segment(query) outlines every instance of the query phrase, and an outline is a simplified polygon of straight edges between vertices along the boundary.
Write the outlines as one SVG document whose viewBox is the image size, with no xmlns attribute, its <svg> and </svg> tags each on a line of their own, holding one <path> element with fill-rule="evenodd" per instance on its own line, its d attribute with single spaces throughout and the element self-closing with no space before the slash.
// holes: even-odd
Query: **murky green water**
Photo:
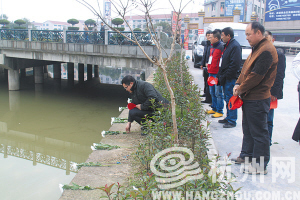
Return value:
<svg viewBox="0 0 300 200">
<path fill-rule="evenodd" d="M 101 131 L 110 129 L 110 118 L 115 117 L 119 115 L 118 106 L 126 106 L 128 96 L 121 85 L 113 85 L 101 84 L 94 81 L 85 84 L 85 86 L 70 88 L 67 87 L 67 81 L 63 80 L 59 83 L 52 79 L 47 79 L 43 86 L 36 87 L 33 81 L 33 76 L 21 80 L 22 90 L 18 91 L 8 91 L 7 83 L 0 83 L 0 178 L 0 199 L 18 200 L 21 199 L 35 200 L 58 199 L 61 194 L 58 184 L 68 184 L 76 174 L 75 163 L 80 163 L 85 162 L 91 152 L 90 146 L 95 142 L 101 141 Z"/>
</svg>

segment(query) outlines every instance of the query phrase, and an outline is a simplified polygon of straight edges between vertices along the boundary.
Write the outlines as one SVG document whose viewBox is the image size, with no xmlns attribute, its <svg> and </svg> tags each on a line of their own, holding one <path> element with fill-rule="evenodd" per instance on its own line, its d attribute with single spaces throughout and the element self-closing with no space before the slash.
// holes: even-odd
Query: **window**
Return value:
<svg viewBox="0 0 300 200">
<path fill-rule="evenodd" d="M 163 20 L 160 21 L 165 22 L 164 18 Z"/>
<path fill-rule="evenodd" d="M 264 8 L 262 8 L 262 15 L 264 15 Z"/>
<path fill-rule="evenodd" d="M 254 8 L 254 12 L 257 13 L 257 5 L 255 5 Z"/>
<path fill-rule="evenodd" d="M 216 9 L 216 3 L 212 3 L 212 11 L 215 11 Z"/>
<path fill-rule="evenodd" d="M 261 19 L 261 24 L 263 24 L 263 19 Z"/>
<path fill-rule="evenodd" d="M 225 2 L 221 2 L 220 6 L 221 10 L 222 12 L 225 7 Z"/>
<path fill-rule="evenodd" d="M 195 18 L 195 21 L 198 21 L 199 19 L 200 18 Z"/>
<path fill-rule="evenodd" d="M 171 21 L 171 19 L 166 20 L 169 21 Z"/>
<path fill-rule="evenodd" d="M 220 14 L 220 17 L 224 17 L 224 14 Z"/>
<path fill-rule="evenodd" d="M 133 30 L 135 27 L 135 25 L 133 25 Z"/>
<path fill-rule="evenodd" d="M 256 14 L 260 15 L 260 7 L 258 7 L 258 13 Z"/>
</svg>

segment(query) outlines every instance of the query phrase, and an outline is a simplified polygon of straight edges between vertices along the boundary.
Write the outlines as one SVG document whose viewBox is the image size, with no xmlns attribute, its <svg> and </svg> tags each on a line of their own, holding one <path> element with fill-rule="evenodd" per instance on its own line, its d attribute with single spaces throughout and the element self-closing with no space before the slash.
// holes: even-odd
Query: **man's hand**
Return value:
<svg viewBox="0 0 300 200">
<path fill-rule="evenodd" d="M 140 110 L 141 110 L 141 104 L 137 104 L 136 107 L 137 108 Z"/>
<path fill-rule="evenodd" d="M 272 95 L 271 96 L 271 101 L 274 101 L 278 98 Z"/>
<path fill-rule="evenodd" d="M 240 86 L 239 85 L 235 85 L 233 89 L 233 94 L 234 96 L 238 96 L 238 90 Z"/>
<path fill-rule="evenodd" d="M 126 132 L 129 133 L 130 131 L 131 126 L 131 122 L 128 122 L 126 126 Z"/>
<path fill-rule="evenodd" d="M 203 66 L 201 64 L 200 68 L 203 69 Z"/>
</svg>

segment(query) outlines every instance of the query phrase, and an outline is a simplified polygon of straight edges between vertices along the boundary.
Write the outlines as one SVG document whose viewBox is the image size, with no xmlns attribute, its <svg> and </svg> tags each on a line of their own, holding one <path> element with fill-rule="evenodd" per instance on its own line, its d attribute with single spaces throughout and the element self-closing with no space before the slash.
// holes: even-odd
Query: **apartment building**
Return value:
<svg viewBox="0 0 300 200">
<path fill-rule="evenodd" d="M 263 24 L 264 22 L 265 4 L 265 0 L 205 0 L 204 3 L 204 7 L 205 17 L 220 17 L 233 16 L 233 10 L 237 9 L 241 11 L 240 20 L 240 22 L 250 22 L 251 18 L 252 12 L 255 12 L 258 16 L 258 21 Z"/>
</svg>

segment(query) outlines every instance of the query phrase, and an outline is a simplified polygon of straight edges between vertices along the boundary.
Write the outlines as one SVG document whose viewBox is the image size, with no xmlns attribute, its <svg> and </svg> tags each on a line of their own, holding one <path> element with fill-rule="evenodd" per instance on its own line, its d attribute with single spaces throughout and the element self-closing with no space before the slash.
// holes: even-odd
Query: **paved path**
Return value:
<svg viewBox="0 0 300 200">
<path fill-rule="evenodd" d="M 298 171 L 300 164 L 300 148 L 299 144 L 291 139 L 295 127 L 299 117 L 297 85 L 298 81 L 293 75 L 291 71 L 292 62 L 295 56 L 293 55 L 286 55 L 287 64 L 286 75 L 284 82 L 284 98 L 278 102 L 278 107 L 275 111 L 273 134 L 273 142 L 279 143 L 271 145 L 271 159 L 268 166 L 268 175 L 262 176 L 263 180 L 260 180 L 260 176 L 246 175 L 240 172 L 240 165 L 232 165 L 231 168 L 232 172 L 237 176 L 237 182 L 233 184 L 235 189 L 242 187 L 241 191 L 243 194 L 251 192 L 251 197 L 254 199 L 261 199 L 265 200 L 279 197 L 279 191 L 282 199 L 296 199 L 300 199 L 300 174 Z M 237 127 L 229 129 L 224 129 L 217 121 L 221 118 L 215 119 L 207 115 L 207 120 L 212 122 L 210 128 L 216 148 L 220 156 L 223 157 L 229 153 L 231 153 L 230 158 L 236 158 L 240 152 L 242 144 L 242 112 L 239 108 L 238 115 Z M 203 88 L 203 82 L 202 70 L 193 67 L 193 63 L 189 59 L 190 72 L 199 88 Z M 191 51 L 187 51 L 187 54 L 191 56 Z M 241 199 L 247 199 L 244 195 Z M 205 108 L 209 109 L 208 104 Z"/>
</svg>

